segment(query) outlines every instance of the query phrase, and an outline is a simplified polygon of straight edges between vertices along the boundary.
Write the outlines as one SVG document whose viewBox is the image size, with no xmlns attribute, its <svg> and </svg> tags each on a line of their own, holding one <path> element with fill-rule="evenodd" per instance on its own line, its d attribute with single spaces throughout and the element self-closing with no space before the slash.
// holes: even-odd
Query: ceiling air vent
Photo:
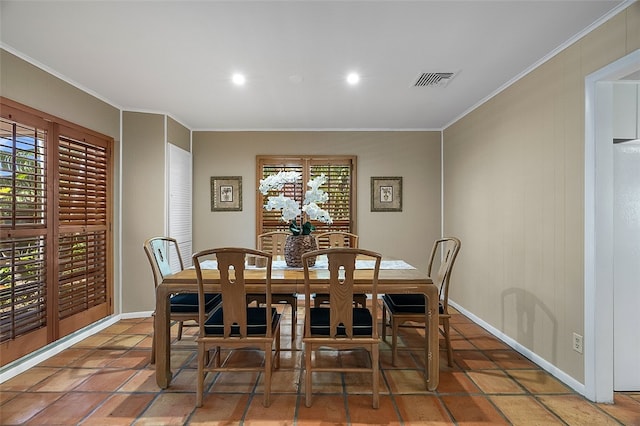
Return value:
<svg viewBox="0 0 640 426">
<path fill-rule="evenodd" d="M 427 73 L 422 73 L 418 78 L 414 86 L 417 87 L 445 87 L 453 78 L 455 74 L 452 72 L 429 72 Z"/>
</svg>

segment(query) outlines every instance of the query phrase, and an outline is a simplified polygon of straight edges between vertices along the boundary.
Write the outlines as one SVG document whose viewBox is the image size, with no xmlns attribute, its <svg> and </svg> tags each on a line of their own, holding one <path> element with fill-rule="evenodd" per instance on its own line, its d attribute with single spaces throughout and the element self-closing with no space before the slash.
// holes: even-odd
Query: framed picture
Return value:
<svg viewBox="0 0 640 426">
<path fill-rule="evenodd" d="M 216 177 L 211 177 L 211 211 L 242 211 L 242 176 L 218 176 Z"/>
<path fill-rule="evenodd" d="M 379 212 L 402 211 L 402 177 L 371 177 L 371 212 Z"/>
</svg>

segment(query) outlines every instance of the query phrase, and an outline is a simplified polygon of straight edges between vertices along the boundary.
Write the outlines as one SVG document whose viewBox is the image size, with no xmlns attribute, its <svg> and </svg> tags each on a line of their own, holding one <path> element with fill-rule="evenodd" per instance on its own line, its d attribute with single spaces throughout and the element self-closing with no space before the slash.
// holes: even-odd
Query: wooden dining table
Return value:
<svg viewBox="0 0 640 426">
<path fill-rule="evenodd" d="M 431 391 L 435 390 L 439 381 L 438 326 L 439 322 L 438 313 L 438 288 L 427 274 L 406 264 L 407 268 L 380 269 L 377 292 L 381 294 L 417 293 L 425 295 L 427 306 L 425 314 L 425 322 L 427 329 L 424 352 L 425 366 L 425 380 L 426 388 Z M 197 282 L 195 269 L 189 268 L 165 277 L 156 289 L 155 332 L 156 346 L 156 380 L 159 387 L 164 389 L 169 387 L 172 379 L 171 367 L 169 298 L 171 294 L 188 292 L 197 293 Z M 291 293 L 304 294 L 304 274 L 302 268 L 272 269 L 271 284 L 272 293 Z M 264 292 L 264 283 L 267 269 L 248 266 L 245 270 L 245 284 L 247 293 Z M 311 291 L 319 293 L 328 293 L 328 283 L 329 273 L 327 269 L 310 269 Z M 218 269 L 203 269 L 204 292 L 211 293 L 220 292 L 220 277 Z M 371 293 L 371 274 L 364 271 L 356 271 L 354 286 L 354 293 Z"/>
</svg>

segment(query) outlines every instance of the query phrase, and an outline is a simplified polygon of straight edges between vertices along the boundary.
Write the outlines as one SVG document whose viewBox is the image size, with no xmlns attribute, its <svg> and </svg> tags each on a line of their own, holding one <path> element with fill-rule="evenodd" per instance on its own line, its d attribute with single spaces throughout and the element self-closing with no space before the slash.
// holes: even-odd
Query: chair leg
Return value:
<svg viewBox="0 0 640 426">
<path fill-rule="evenodd" d="M 453 354 L 451 342 L 450 337 L 450 333 L 449 318 L 442 318 L 443 331 L 447 352 L 448 367 L 453 367 Z"/>
<path fill-rule="evenodd" d="M 150 359 L 150 363 L 151 365 L 155 364 L 156 346 L 156 341 L 155 324 L 154 327 L 152 335 L 152 343 Z"/>
<path fill-rule="evenodd" d="M 202 407 L 203 403 L 204 379 L 205 371 L 204 373 L 205 362 L 205 348 L 203 344 L 199 342 L 198 353 L 197 388 L 196 403 L 196 407 Z"/>
<path fill-rule="evenodd" d="M 381 329 L 382 337 L 382 341 L 385 341 L 386 343 L 386 330 L 387 326 L 386 317 L 386 311 L 387 313 L 386 307 L 383 302 L 382 309 L 382 331 Z"/>
<path fill-rule="evenodd" d="M 293 296 L 293 297 L 290 304 L 291 306 L 292 312 L 291 316 L 292 320 L 291 331 L 291 341 L 295 341 L 296 337 L 297 319 L 297 296 Z"/>
<path fill-rule="evenodd" d="M 179 321 L 178 330 L 177 341 L 181 340 L 182 336 L 183 326 L 183 321 Z"/>
<path fill-rule="evenodd" d="M 305 345 L 305 407 L 311 407 L 312 383 L 311 356 L 311 352 L 310 345 Z"/>
<path fill-rule="evenodd" d="M 391 322 L 392 344 L 391 343 L 392 349 L 392 365 L 396 367 L 397 355 L 397 339 L 399 330 L 399 326 L 398 321 L 396 321 L 393 317 L 393 315 L 391 315 L 390 322 Z"/>
<path fill-rule="evenodd" d="M 265 358 L 264 371 L 264 392 L 263 407 L 270 407 L 271 374 L 272 376 L 272 359 L 273 355 L 272 350 L 272 343 L 266 343 L 264 349 Z"/>
<path fill-rule="evenodd" d="M 379 349 L 376 344 L 371 350 L 372 354 L 372 375 L 373 373 L 372 382 L 372 404 L 375 409 L 379 408 Z"/>
</svg>

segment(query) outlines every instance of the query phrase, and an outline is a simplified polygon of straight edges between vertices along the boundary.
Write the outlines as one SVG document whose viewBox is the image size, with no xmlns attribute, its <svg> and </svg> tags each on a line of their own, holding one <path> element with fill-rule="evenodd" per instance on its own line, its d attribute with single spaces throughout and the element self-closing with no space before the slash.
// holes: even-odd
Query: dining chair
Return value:
<svg viewBox="0 0 640 426">
<path fill-rule="evenodd" d="M 303 342 L 304 346 L 305 394 L 305 403 L 307 407 L 311 406 L 313 372 L 341 372 L 345 373 L 368 372 L 372 373 L 372 404 L 375 409 L 379 407 L 379 342 L 377 314 L 378 303 L 372 303 L 370 308 L 353 306 L 354 274 L 363 275 L 370 281 L 372 298 L 377 301 L 377 289 L 381 255 L 374 252 L 357 248 L 328 248 L 305 253 L 302 257 L 304 272 L 305 294 L 305 310 Z M 314 256 L 326 256 L 329 281 L 329 307 L 311 307 L 311 292 L 312 281 L 307 259 Z M 312 362 L 312 353 L 326 347 L 338 350 L 351 350 L 363 348 L 369 353 L 369 365 L 343 365 L 337 356 L 332 364 L 323 358 L 323 362 Z M 374 260 L 374 267 L 359 265 L 357 259 Z M 318 360 L 318 353 L 314 361 Z"/>
<path fill-rule="evenodd" d="M 198 345 L 197 386 L 196 406 L 200 408 L 203 404 L 204 380 L 208 372 L 263 372 L 264 394 L 263 404 L 266 408 L 270 405 L 271 379 L 274 368 L 280 368 L 280 321 L 281 317 L 276 308 L 271 306 L 271 284 L 272 254 L 248 248 L 229 248 L 205 249 L 194 254 L 193 258 L 197 279 L 199 300 L 205 299 L 202 263 L 206 260 L 215 259 L 220 276 L 222 306 L 209 317 L 201 303 L 199 311 L 199 332 L 196 341 Z M 265 306 L 249 306 L 247 300 L 245 276 L 245 260 L 248 255 L 264 259 L 266 263 L 266 274 L 262 293 L 265 297 Z M 255 360 L 241 361 L 233 359 L 233 349 L 260 347 L 264 354 L 264 359 L 256 363 Z M 221 349 L 231 350 L 222 361 Z M 210 349 L 214 350 L 213 356 L 209 356 Z"/>
<path fill-rule="evenodd" d="M 173 238 L 164 236 L 149 238 L 144 242 L 143 247 L 151 266 L 154 282 L 154 289 L 158 286 L 165 276 L 184 269 L 183 261 L 177 240 Z M 194 293 L 179 293 L 170 296 L 170 319 L 178 322 L 178 329 L 177 340 L 182 340 L 183 326 L 198 326 L 194 322 L 198 322 L 198 295 Z M 204 308 L 206 312 L 210 313 L 220 305 L 221 297 L 218 293 L 206 294 Z M 151 364 L 155 364 L 155 356 L 156 336 L 155 329 L 152 337 Z"/>
<path fill-rule="evenodd" d="M 439 289 L 439 324 L 443 326 L 440 330 L 444 337 L 447 351 L 448 366 L 453 366 L 453 353 L 450 338 L 450 315 L 448 311 L 448 299 L 450 279 L 453 267 L 461 246 L 460 239 L 453 237 L 437 239 L 432 248 L 427 272 Z M 386 327 L 390 324 L 392 336 L 392 365 L 396 366 L 397 350 L 397 340 L 399 327 L 404 326 L 418 327 L 414 325 L 402 325 L 406 322 L 419 323 L 425 323 L 425 296 L 421 294 L 385 294 L 382 298 L 383 303 L 382 322 L 382 339 L 386 342 Z M 387 324 L 387 311 L 389 315 L 389 324 Z"/>
<path fill-rule="evenodd" d="M 327 231 L 327 232 L 316 234 L 317 247 L 320 249 L 328 248 L 345 247 L 358 248 L 359 237 L 355 234 L 343 231 Z M 323 304 L 328 304 L 328 294 L 316 294 L 314 298 L 314 306 L 319 307 Z M 366 307 L 367 294 L 354 294 L 354 302 L 362 307 Z"/>
<path fill-rule="evenodd" d="M 284 259 L 284 250 L 286 239 L 292 233 L 285 231 L 272 231 L 258 235 L 258 250 L 264 251 L 270 253 L 274 256 Z M 272 303 L 283 303 L 291 306 L 291 340 L 294 341 L 296 337 L 297 317 L 297 294 L 293 293 L 272 293 Z M 265 303 L 264 294 L 248 294 L 248 302 L 255 302 L 259 305 Z"/>
</svg>

